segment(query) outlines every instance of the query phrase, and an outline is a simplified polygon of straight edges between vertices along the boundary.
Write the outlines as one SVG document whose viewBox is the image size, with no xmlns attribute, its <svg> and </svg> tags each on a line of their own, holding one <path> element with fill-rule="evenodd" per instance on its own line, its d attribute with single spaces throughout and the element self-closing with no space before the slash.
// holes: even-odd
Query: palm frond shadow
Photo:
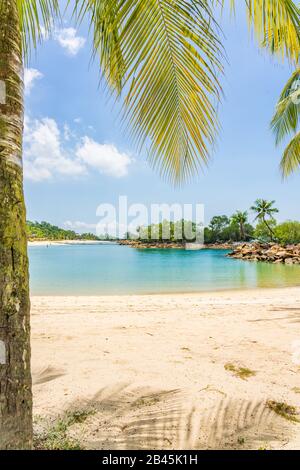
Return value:
<svg viewBox="0 0 300 470">
<path fill-rule="evenodd" d="M 271 310 L 274 311 L 275 311 L 287 313 L 288 314 L 284 317 L 281 317 L 282 320 L 287 320 L 291 323 L 299 323 L 300 321 L 300 308 L 290 307 L 286 307 L 280 308 L 282 307 L 278 307 Z"/>
<path fill-rule="evenodd" d="M 92 399 L 80 405 L 94 410 L 93 412 L 83 424 L 76 424 L 69 429 L 69 436 L 79 440 L 86 449 L 120 449 L 125 450 L 144 449 L 230 449 L 242 447 L 246 449 L 257 449 L 261 447 L 281 445 L 289 439 L 293 432 L 293 425 L 268 408 L 265 400 L 255 401 L 240 399 L 221 398 L 206 406 L 202 395 L 192 397 L 189 393 L 180 390 L 154 391 L 146 387 L 133 388 L 128 383 L 100 390 Z"/>
<path fill-rule="evenodd" d="M 33 371 L 32 377 L 32 381 L 33 385 L 37 385 L 45 383 L 56 379 L 65 375 L 65 371 L 62 369 L 58 369 L 49 365 L 49 366 L 46 367 L 36 371 Z"/>
</svg>

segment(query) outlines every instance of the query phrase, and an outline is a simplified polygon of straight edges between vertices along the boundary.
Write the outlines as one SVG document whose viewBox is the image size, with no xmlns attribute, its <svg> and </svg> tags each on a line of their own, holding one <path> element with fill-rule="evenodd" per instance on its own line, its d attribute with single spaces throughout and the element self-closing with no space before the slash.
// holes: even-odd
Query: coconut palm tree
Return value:
<svg viewBox="0 0 300 470">
<path fill-rule="evenodd" d="M 269 201 L 262 199 L 257 199 L 254 204 L 251 208 L 252 211 L 256 213 L 255 221 L 256 220 L 258 220 L 263 222 L 268 230 L 270 234 L 271 240 L 273 240 L 275 236 L 275 234 L 268 221 L 267 218 L 269 218 L 269 221 L 274 221 L 274 214 L 279 212 L 279 210 L 278 209 L 274 207 L 275 201 Z"/>
<path fill-rule="evenodd" d="M 30 357 L 29 291 L 25 209 L 23 191 L 22 158 L 23 105 L 23 56 L 28 54 L 29 40 L 35 45 L 41 35 L 40 21 L 43 21 L 45 30 L 49 30 L 52 19 L 58 12 L 58 1 L 30 1 L 0 0 L 0 7 L 0 296 L 1 300 L 0 319 L 0 449 L 16 448 L 21 449 L 32 447 L 32 419 Z"/>
<path fill-rule="evenodd" d="M 277 146 L 287 136 L 294 135 L 284 151 L 280 165 L 283 177 L 285 178 L 300 167 L 300 131 L 298 130 L 300 111 L 300 67 L 292 74 L 281 94 L 276 107 L 276 111 L 271 122 L 271 126 L 275 134 L 276 142 Z"/>
<path fill-rule="evenodd" d="M 243 211 L 238 211 L 231 217 L 231 221 L 239 226 L 241 240 L 245 240 L 246 238 L 245 224 L 247 223 L 248 219 L 248 215 L 247 211 L 241 212 Z"/>
<path fill-rule="evenodd" d="M 149 159 L 152 166 L 176 183 L 192 176 L 209 157 L 209 145 L 213 142 L 218 126 L 216 108 L 221 92 L 219 76 L 222 71 L 222 49 L 218 26 L 213 15 L 216 2 L 206 0 L 75 0 L 75 11 L 79 20 L 86 16 L 90 18 L 93 34 L 95 55 L 99 55 L 101 68 L 110 88 L 119 95 L 124 88 L 128 91 L 124 101 L 124 111 L 134 137 L 139 145 L 150 144 Z M 1 300 L 0 323 L 0 449 L 30 448 L 32 444 L 32 421 L 30 359 L 30 342 L 28 268 L 22 165 L 23 97 L 23 66 L 32 45 L 36 46 L 45 31 L 50 32 L 53 22 L 59 15 L 59 0 L 0 0 L 0 296 Z M 299 10 L 292 0 L 246 0 L 249 18 L 259 38 L 271 52 L 280 52 L 296 63 L 299 53 Z"/>
</svg>

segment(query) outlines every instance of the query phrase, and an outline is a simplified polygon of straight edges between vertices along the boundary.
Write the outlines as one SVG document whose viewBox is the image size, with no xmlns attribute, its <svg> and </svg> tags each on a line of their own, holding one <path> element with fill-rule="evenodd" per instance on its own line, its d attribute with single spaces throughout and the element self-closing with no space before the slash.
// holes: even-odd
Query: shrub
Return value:
<svg viewBox="0 0 300 470">
<path fill-rule="evenodd" d="M 278 225 L 274 230 L 276 237 L 280 243 L 285 244 L 295 244 L 300 243 L 300 222 L 294 221 L 288 221 Z"/>
</svg>

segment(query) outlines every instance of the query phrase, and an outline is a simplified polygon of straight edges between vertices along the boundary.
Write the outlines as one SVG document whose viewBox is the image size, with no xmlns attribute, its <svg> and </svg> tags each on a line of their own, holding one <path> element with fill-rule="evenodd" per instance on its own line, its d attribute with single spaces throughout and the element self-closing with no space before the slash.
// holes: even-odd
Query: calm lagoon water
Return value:
<svg viewBox="0 0 300 470">
<path fill-rule="evenodd" d="M 32 295 L 89 295 L 194 292 L 214 290 L 265 287 L 279 287 L 300 285 L 300 266 L 289 266 L 247 262 L 227 258 L 225 250 L 208 250 L 196 251 L 174 250 L 137 250 L 129 247 L 116 245 L 64 245 L 60 246 L 29 246 L 31 290 Z"/>
</svg>

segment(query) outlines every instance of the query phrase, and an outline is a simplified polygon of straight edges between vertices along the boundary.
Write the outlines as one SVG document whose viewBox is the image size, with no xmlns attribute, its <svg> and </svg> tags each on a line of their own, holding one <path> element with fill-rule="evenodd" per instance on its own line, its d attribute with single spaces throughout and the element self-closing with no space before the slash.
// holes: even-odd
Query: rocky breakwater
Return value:
<svg viewBox="0 0 300 470">
<path fill-rule="evenodd" d="M 134 248 L 145 249 L 181 249 L 185 248 L 185 244 L 181 243 L 171 242 L 166 241 L 166 242 L 153 241 L 131 240 L 121 240 L 118 242 L 120 245 L 124 245 L 129 246 Z"/>
<path fill-rule="evenodd" d="M 292 245 L 284 246 L 277 244 L 270 244 L 253 243 L 249 244 L 243 244 L 236 246 L 232 252 L 228 254 L 229 257 L 234 258 L 253 261 L 260 261 L 273 263 L 278 264 L 282 263 L 287 265 L 300 264 L 300 244 L 296 245 Z"/>
<path fill-rule="evenodd" d="M 205 248 L 208 249 L 224 250 L 228 250 L 233 249 L 234 245 L 232 242 L 223 242 L 218 243 L 213 243 L 205 244 Z"/>
<path fill-rule="evenodd" d="M 145 241 L 137 239 L 135 240 L 119 240 L 118 243 L 120 245 L 124 245 L 129 246 L 135 248 L 139 248 L 143 249 L 147 248 L 152 249 L 184 249 L 190 244 L 185 242 L 159 241 Z M 216 249 L 229 250 L 233 248 L 233 244 L 229 242 L 225 242 L 223 243 L 217 243 L 201 245 L 201 249 Z M 192 247 L 192 244 L 189 245 Z"/>
</svg>

